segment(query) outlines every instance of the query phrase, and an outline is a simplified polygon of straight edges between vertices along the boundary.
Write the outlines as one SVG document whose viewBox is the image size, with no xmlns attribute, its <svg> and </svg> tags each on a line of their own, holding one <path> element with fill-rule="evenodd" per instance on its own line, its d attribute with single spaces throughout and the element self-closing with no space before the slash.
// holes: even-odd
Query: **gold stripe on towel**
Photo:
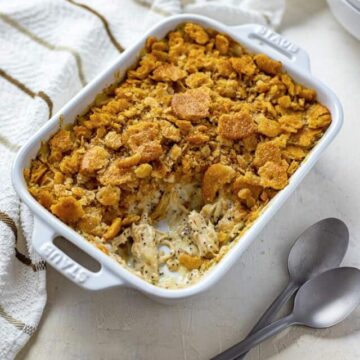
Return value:
<svg viewBox="0 0 360 360">
<path fill-rule="evenodd" d="M 0 76 L 2 77 L 22 91 L 26 94 L 30 96 L 31 98 L 35 98 L 37 96 L 43 99 L 46 103 L 48 107 L 49 111 L 49 118 L 51 118 L 52 114 L 53 105 L 52 101 L 48 95 L 44 92 L 42 91 L 38 91 L 40 92 L 36 93 L 29 88 L 24 84 L 7 73 L 2 69 L 0 69 Z"/>
<path fill-rule="evenodd" d="M 49 118 L 53 117 L 52 116 L 53 107 L 53 103 L 49 96 L 44 92 L 43 91 L 39 91 L 37 94 L 37 96 L 41 98 L 47 103 L 49 110 Z"/>
<path fill-rule="evenodd" d="M 25 28 L 13 19 L 3 13 L 0 12 L 0 18 L 9 25 L 13 27 L 23 34 L 39 44 L 45 47 L 50 50 L 57 51 L 65 51 L 70 53 L 74 56 L 76 63 L 78 71 L 79 78 L 83 86 L 86 85 L 86 82 L 83 70 L 81 57 L 77 51 L 69 47 L 63 46 L 58 46 L 54 45 L 39 37 L 35 34 Z"/>
<path fill-rule="evenodd" d="M 21 145 L 14 144 L 11 142 L 5 137 L 0 134 L 0 143 L 4 145 L 4 146 L 8 148 L 8 150 L 12 151 L 13 152 L 17 152 L 19 150 L 20 146 Z"/>
<path fill-rule="evenodd" d="M 17 229 L 15 221 L 8 215 L 5 213 L 1 211 L 0 212 L 0 221 L 4 222 L 11 230 L 13 233 L 15 237 L 16 240 L 17 238 Z"/>
<path fill-rule="evenodd" d="M 24 264 L 32 268 L 34 272 L 40 271 L 46 269 L 46 265 L 45 261 L 41 261 L 37 263 L 32 263 L 31 259 L 25 255 L 23 254 L 15 247 L 15 255 L 18 260 Z"/>
<path fill-rule="evenodd" d="M 46 269 L 46 264 L 43 260 L 37 263 L 32 263 L 31 259 L 27 256 L 23 254 L 18 250 L 16 246 L 15 247 L 15 255 L 18 260 L 24 264 L 32 268 L 34 272 Z M 1 211 L 0 212 L 0 220 L 4 223 L 10 228 L 13 233 L 15 237 L 15 242 L 16 244 L 18 239 L 17 232 L 17 227 L 15 222 L 10 216 L 5 213 Z"/>
<path fill-rule="evenodd" d="M 114 46 L 119 52 L 123 52 L 125 50 L 124 49 L 114 36 L 111 30 L 108 22 L 105 18 L 105 17 L 95 10 L 87 5 L 75 2 L 76 1 L 70 0 L 65 0 L 68 2 L 74 5 L 82 8 L 90 12 L 94 15 L 98 17 L 101 21 L 110 40 Z"/>
<path fill-rule="evenodd" d="M 6 320 L 9 323 L 16 327 L 18 330 L 23 331 L 30 336 L 36 331 L 36 328 L 32 326 L 26 324 L 20 320 L 17 319 L 12 316 L 6 312 L 2 305 L 0 305 L 0 316 Z"/>
</svg>

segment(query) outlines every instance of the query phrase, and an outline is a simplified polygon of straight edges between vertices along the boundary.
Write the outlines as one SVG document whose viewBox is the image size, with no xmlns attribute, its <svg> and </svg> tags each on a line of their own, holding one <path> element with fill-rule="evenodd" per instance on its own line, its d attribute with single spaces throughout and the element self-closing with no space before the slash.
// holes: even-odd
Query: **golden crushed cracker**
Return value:
<svg viewBox="0 0 360 360">
<path fill-rule="evenodd" d="M 55 200 L 53 195 L 49 190 L 45 189 L 39 189 L 36 193 L 36 197 L 40 204 L 44 206 L 45 208 L 50 209 L 51 205 L 53 204 Z"/>
<path fill-rule="evenodd" d="M 78 173 L 80 168 L 81 163 L 83 156 L 83 151 L 77 150 L 79 151 L 73 151 L 70 155 L 64 156 L 59 165 L 60 171 L 65 175 L 69 175 Z"/>
<path fill-rule="evenodd" d="M 268 119 L 268 118 L 263 115 L 262 115 L 257 119 L 258 127 L 258 132 L 268 137 L 275 137 L 279 135 L 281 131 L 281 126 L 278 121 Z"/>
<path fill-rule="evenodd" d="M 121 218 L 114 218 L 112 222 L 103 236 L 106 241 L 113 239 L 119 232 L 121 228 L 122 222 Z"/>
<path fill-rule="evenodd" d="M 116 159 L 110 164 L 104 172 L 97 177 L 98 180 L 101 185 L 108 185 L 119 186 L 130 182 L 133 181 L 134 177 L 133 173 L 128 171 L 127 168 L 122 167 L 118 166 L 121 161 L 121 159 Z"/>
<path fill-rule="evenodd" d="M 126 145 L 134 153 L 140 154 L 140 162 L 146 162 L 154 160 L 158 158 L 162 155 L 163 151 L 161 144 L 160 145 L 161 136 L 159 124 L 148 121 L 141 121 L 131 126 L 129 126 L 123 135 L 123 140 Z"/>
<path fill-rule="evenodd" d="M 146 163 L 144 163 L 137 167 L 134 171 L 135 175 L 139 178 L 145 178 L 151 175 L 152 170 L 152 166 L 150 164 Z"/>
<path fill-rule="evenodd" d="M 71 196 L 66 197 L 59 197 L 55 204 L 51 206 L 51 212 L 54 214 L 66 223 L 76 223 L 85 214 L 81 205 L 75 198 Z"/>
<path fill-rule="evenodd" d="M 72 149 L 73 147 L 73 143 L 72 139 L 71 132 L 67 130 L 61 129 L 49 140 L 49 143 L 52 151 L 58 151 L 62 153 L 66 152 Z"/>
<path fill-rule="evenodd" d="M 240 199 L 245 203 L 247 207 L 251 208 L 252 207 L 256 204 L 256 201 L 250 189 L 246 188 L 242 188 L 244 189 L 239 190 L 238 194 L 237 194 Z"/>
<path fill-rule="evenodd" d="M 213 81 L 211 78 L 211 74 L 210 72 L 208 73 L 194 73 L 187 76 L 185 80 L 185 84 L 190 88 L 197 88 L 203 86 L 208 87 L 213 85 Z"/>
<path fill-rule="evenodd" d="M 270 142 L 264 142 L 257 145 L 255 153 L 255 157 L 253 163 L 256 167 L 260 167 L 264 165 L 267 161 L 272 161 L 276 163 L 280 163 L 281 162 L 282 154 L 280 148 L 273 143 L 274 142 L 268 141 Z"/>
<path fill-rule="evenodd" d="M 30 193 L 49 211 L 77 231 L 96 247 L 145 280 L 161 287 L 182 287 L 196 282 L 209 268 L 220 260 L 228 248 L 259 215 L 269 201 L 283 188 L 331 123 L 330 111 L 316 100 L 316 91 L 298 83 L 283 71 L 281 63 L 263 54 L 253 54 L 227 36 L 193 23 L 186 23 L 166 35 L 164 39 L 149 38 L 136 66 L 128 71 L 124 79 L 98 95 L 86 114 L 79 116 L 73 126 L 61 128 L 46 142 L 42 144 L 38 154 L 24 174 Z M 179 272 L 178 281 L 167 276 L 162 267 Z M 163 232 L 155 226 L 165 220 L 169 223 L 170 232 Z"/>
<path fill-rule="evenodd" d="M 80 165 L 80 173 L 87 175 L 91 175 L 98 171 L 106 166 L 109 160 L 110 155 L 107 150 L 100 146 L 94 146 L 85 152 Z"/>
<path fill-rule="evenodd" d="M 205 202 L 210 202 L 214 200 L 216 194 L 223 186 L 231 181 L 235 175 L 235 172 L 232 167 L 228 166 L 218 163 L 219 164 L 214 164 L 208 167 L 203 177 L 202 190 L 203 197 Z"/>
<path fill-rule="evenodd" d="M 244 111 L 240 111 L 240 112 L 232 114 L 226 115 L 221 115 L 219 119 L 219 123 L 218 130 L 219 134 L 225 138 L 233 140 L 242 139 L 247 137 L 255 133 L 257 128 L 251 116 L 248 112 Z"/>
<path fill-rule="evenodd" d="M 307 112 L 307 122 L 310 129 L 315 129 L 327 127 L 330 123 L 331 121 L 331 117 L 328 109 L 322 105 L 320 104 L 312 104 L 314 105 L 310 106 Z"/>
<path fill-rule="evenodd" d="M 40 161 L 35 161 L 37 160 L 33 161 L 32 166 L 30 173 L 30 181 L 39 184 L 44 174 L 48 171 L 48 167 L 43 163 Z"/>
<path fill-rule="evenodd" d="M 121 189 L 115 186 L 109 185 L 107 185 L 107 186 L 99 188 L 99 189 L 96 194 L 96 198 L 99 202 L 101 204 L 105 206 L 115 206 L 119 204 L 121 192 Z"/>
<path fill-rule="evenodd" d="M 285 164 L 280 164 L 272 161 L 268 161 L 261 167 L 258 172 L 260 176 L 262 186 L 272 188 L 276 190 L 281 190 L 288 184 L 287 167 Z"/>
<path fill-rule="evenodd" d="M 215 38 L 215 44 L 216 48 L 220 53 L 220 54 L 224 55 L 228 53 L 229 49 L 230 42 L 227 37 L 221 34 L 217 34 Z"/>
<path fill-rule="evenodd" d="M 259 69 L 270 75 L 274 75 L 278 74 L 281 70 L 282 66 L 281 62 L 272 59 L 267 56 L 268 55 L 263 54 L 259 54 L 254 56 L 254 60 Z"/>
<path fill-rule="evenodd" d="M 321 129 L 313 129 L 305 128 L 294 134 L 289 138 L 289 143 L 291 144 L 300 146 L 306 148 L 312 147 L 317 140 L 321 137 L 322 131 Z"/>
<path fill-rule="evenodd" d="M 251 76 L 256 72 L 257 68 L 255 64 L 252 56 L 248 55 L 244 55 L 240 57 L 235 57 L 230 59 L 231 64 L 234 70 L 241 75 L 242 74 L 246 75 Z"/>
<path fill-rule="evenodd" d="M 301 129 L 304 125 L 303 114 L 301 113 L 292 113 L 294 114 L 285 115 L 281 116 L 278 121 L 282 130 L 286 131 L 290 133 L 297 133 L 299 129 Z"/>
<path fill-rule="evenodd" d="M 196 24 L 189 23 L 185 25 L 184 30 L 187 35 L 197 43 L 202 45 L 207 43 L 209 40 L 209 36 L 205 29 L 204 29 L 200 26 Z"/>
<path fill-rule="evenodd" d="M 181 119 L 193 121 L 201 120 L 209 115 L 210 97 L 204 90 L 200 89 L 191 89 L 183 93 L 175 94 L 172 99 L 171 103 L 173 112 L 177 116 Z"/>
<path fill-rule="evenodd" d="M 201 266 L 202 262 L 202 259 L 198 256 L 193 256 L 185 253 L 181 253 L 178 259 L 180 264 L 184 266 L 189 270 L 197 269 Z"/>
<path fill-rule="evenodd" d="M 222 96 L 232 98 L 236 97 L 239 86 L 238 81 L 233 79 L 219 79 L 216 84 L 215 90 Z"/>
<path fill-rule="evenodd" d="M 297 160 L 301 160 L 306 156 L 306 152 L 303 148 L 295 146 L 289 145 L 283 150 L 283 154 L 286 159 Z"/>
<path fill-rule="evenodd" d="M 104 139 L 104 142 L 106 146 L 113 150 L 118 150 L 122 145 L 122 139 L 121 134 L 120 134 L 115 131 L 109 131 L 106 135 Z"/>
<path fill-rule="evenodd" d="M 177 81 L 186 77 L 187 73 L 187 72 L 176 66 L 172 64 L 163 64 L 156 68 L 153 73 L 153 79 L 159 81 Z"/>
</svg>

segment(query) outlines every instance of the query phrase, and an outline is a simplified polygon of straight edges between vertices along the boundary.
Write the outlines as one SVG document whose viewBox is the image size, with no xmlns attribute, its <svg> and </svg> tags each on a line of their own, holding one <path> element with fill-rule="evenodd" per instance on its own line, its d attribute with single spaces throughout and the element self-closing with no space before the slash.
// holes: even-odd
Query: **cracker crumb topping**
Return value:
<svg viewBox="0 0 360 360">
<path fill-rule="evenodd" d="M 291 181 L 291 177 L 331 123 L 330 111 L 317 101 L 315 91 L 295 81 L 284 70 L 281 63 L 263 54 L 253 54 L 228 36 L 192 23 L 186 23 L 166 35 L 164 39 L 149 38 L 137 65 L 128 71 L 124 79 L 98 95 L 87 112 L 79 116 L 73 125 L 60 128 L 48 141 L 42 144 L 38 154 L 24 174 L 30 193 L 49 211 L 78 232 L 91 243 L 125 267 L 152 284 L 166 288 L 187 286 L 195 282 L 208 270 L 217 263 L 253 222 L 273 197 Z M 160 225 L 165 221 L 169 226 L 169 231 L 163 231 Z"/>
</svg>

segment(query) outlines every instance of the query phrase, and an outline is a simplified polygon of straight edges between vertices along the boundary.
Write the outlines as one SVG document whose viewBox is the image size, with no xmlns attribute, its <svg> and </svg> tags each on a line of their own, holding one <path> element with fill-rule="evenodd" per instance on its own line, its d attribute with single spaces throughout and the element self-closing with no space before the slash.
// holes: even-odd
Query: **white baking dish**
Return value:
<svg viewBox="0 0 360 360">
<path fill-rule="evenodd" d="M 115 63 L 89 84 L 37 132 L 20 150 L 13 165 L 12 176 L 14 186 L 21 199 L 30 207 L 34 215 L 34 228 L 32 238 L 33 246 L 46 261 L 75 283 L 87 289 L 98 290 L 116 286 L 123 286 L 135 288 L 155 299 L 164 302 L 188 297 L 203 292 L 221 278 L 237 260 L 290 195 L 313 166 L 322 152 L 334 138 L 340 129 L 343 121 L 343 115 L 341 105 L 333 92 L 311 74 L 308 56 L 303 50 L 288 40 L 261 25 L 246 25 L 230 27 L 204 17 L 189 15 L 180 15 L 168 18 L 154 27 L 136 44 L 124 52 Z M 31 159 L 35 157 L 39 149 L 41 141 L 45 141 L 59 129 L 59 117 L 63 116 L 65 125 L 74 122 L 76 115 L 83 113 L 98 93 L 116 80 L 115 76 L 124 74 L 125 70 L 135 63 L 147 37 L 151 35 L 161 38 L 180 24 L 189 21 L 198 23 L 207 28 L 212 28 L 220 32 L 225 33 L 244 45 L 251 51 L 264 53 L 283 62 L 285 69 L 298 81 L 316 90 L 320 101 L 328 107 L 332 115 L 332 124 L 295 174 L 291 178 L 289 185 L 274 197 L 261 215 L 219 263 L 208 272 L 198 283 L 183 289 L 164 289 L 150 284 L 128 271 L 88 242 L 81 236 L 54 216 L 39 204 L 29 193 L 23 175 L 23 169 L 29 166 Z M 101 265 L 101 270 L 95 273 L 88 270 L 73 260 L 52 242 L 58 236 L 63 236 L 98 261 Z"/>
</svg>

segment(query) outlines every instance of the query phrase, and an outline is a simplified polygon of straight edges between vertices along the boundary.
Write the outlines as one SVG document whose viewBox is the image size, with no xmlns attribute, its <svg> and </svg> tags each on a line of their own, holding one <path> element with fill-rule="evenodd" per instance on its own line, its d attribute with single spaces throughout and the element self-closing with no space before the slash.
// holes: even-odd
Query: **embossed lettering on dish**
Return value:
<svg viewBox="0 0 360 360">
<path fill-rule="evenodd" d="M 77 264 L 67 256 L 58 250 L 54 245 L 47 243 L 42 246 L 41 251 L 42 256 L 50 263 L 57 267 L 59 269 L 63 271 L 63 273 L 72 278 L 75 282 L 80 283 L 84 283 L 89 279 L 89 274 L 85 271 Z"/>
<path fill-rule="evenodd" d="M 299 48 L 290 41 L 287 39 L 269 29 L 265 27 L 261 27 L 257 34 L 261 36 L 261 37 L 286 50 L 292 53 L 294 53 L 298 52 Z"/>
</svg>

